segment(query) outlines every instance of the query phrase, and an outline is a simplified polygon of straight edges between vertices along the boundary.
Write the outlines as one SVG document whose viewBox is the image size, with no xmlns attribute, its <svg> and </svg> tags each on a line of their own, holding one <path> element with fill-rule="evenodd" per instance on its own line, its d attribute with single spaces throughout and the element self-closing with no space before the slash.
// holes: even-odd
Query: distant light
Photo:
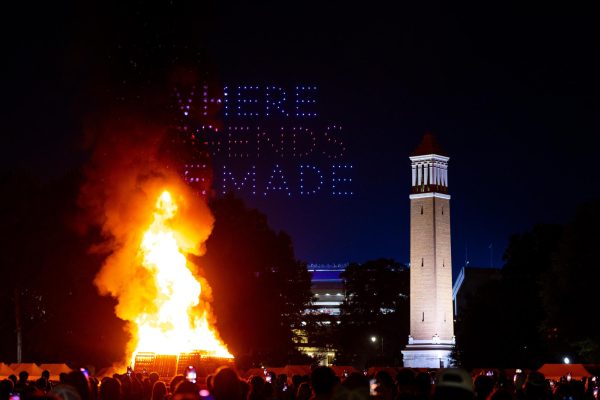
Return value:
<svg viewBox="0 0 600 400">
<path fill-rule="evenodd" d="M 373 343 L 377 341 L 377 337 L 375 336 L 373 336 L 370 338 Z"/>
<path fill-rule="evenodd" d="M 565 365 L 566 364 L 570 364 L 570 360 L 569 357 L 564 357 L 563 361 Z"/>
</svg>

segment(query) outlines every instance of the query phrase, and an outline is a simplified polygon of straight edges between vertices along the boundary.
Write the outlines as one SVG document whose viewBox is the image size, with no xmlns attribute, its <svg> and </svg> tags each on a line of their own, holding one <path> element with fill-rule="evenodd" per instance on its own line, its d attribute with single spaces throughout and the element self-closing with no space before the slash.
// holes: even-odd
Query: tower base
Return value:
<svg viewBox="0 0 600 400">
<path fill-rule="evenodd" d="M 454 345 L 442 344 L 410 344 L 402 351 L 403 357 L 404 367 L 411 368 L 447 368 L 452 366 L 452 362 L 451 353 Z"/>
</svg>

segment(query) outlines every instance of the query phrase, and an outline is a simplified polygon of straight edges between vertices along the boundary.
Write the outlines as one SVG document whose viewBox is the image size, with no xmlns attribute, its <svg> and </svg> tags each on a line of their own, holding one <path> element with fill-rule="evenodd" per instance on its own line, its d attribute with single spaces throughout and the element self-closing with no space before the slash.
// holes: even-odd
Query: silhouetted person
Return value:
<svg viewBox="0 0 600 400">
<path fill-rule="evenodd" d="M 30 374 L 26 371 L 20 371 L 18 377 L 19 375 L 19 379 L 17 383 L 20 383 L 27 384 L 28 379 L 29 375 Z"/>
<path fill-rule="evenodd" d="M 487 400 L 512 400 L 516 397 L 511 393 L 511 391 L 505 388 L 499 388 L 495 390 L 488 396 Z"/>
<path fill-rule="evenodd" d="M 323 366 L 319 366 L 313 370 L 311 376 L 311 380 L 313 391 L 313 400 L 330 400 L 333 396 L 334 389 L 338 381 L 337 377 L 332 369 L 328 367 Z"/>
<path fill-rule="evenodd" d="M 153 372 L 149 374 L 149 380 L 153 387 L 153 384 L 160 380 L 158 379 L 160 378 L 158 373 L 157 372 Z"/>
<path fill-rule="evenodd" d="M 267 382 L 272 384 L 274 389 L 276 389 L 276 382 L 277 376 L 274 371 L 268 371 L 266 375 L 266 380 Z"/>
<path fill-rule="evenodd" d="M 378 371 L 375 375 L 375 379 L 377 384 L 377 388 L 376 390 L 377 394 L 377 398 L 381 400 L 393 400 L 396 396 L 396 388 L 393 380 L 391 376 L 388 372 L 384 371 Z"/>
<path fill-rule="evenodd" d="M 34 384 L 35 388 L 41 391 L 41 392 L 46 393 L 47 390 L 48 392 L 48 382 L 45 377 L 41 377 L 37 379 Z"/>
<path fill-rule="evenodd" d="M 8 400 L 11 393 L 13 393 L 14 388 L 14 384 L 11 380 L 7 379 L 0 381 L 0 400 Z"/>
<path fill-rule="evenodd" d="M 408 368 L 402 368 L 396 376 L 396 380 L 397 400 L 416 400 L 417 396 L 416 379 L 415 373 L 412 369 Z"/>
<path fill-rule="evenodd" d="M 271 383 L 267 382 L 265 382 L 264 392 L 265 398 L 265 399 L 270 400 L 276 399 L 275 398 L 275 391 L 274 387 Z"/>
<path fill-rule="evenodd" d="M 212 395 L 213 389 L 213 384 L 214 374 L 209 374 L 206 378 L 206 385 L 208 390 Z"/>
<path fill-rule="evenodd" d="M 131 381 L 130 377 L 126 374 L 121 375 L 117 374 L 116 373 L 113 377 L 118 380 L 121 386 L 121 396 L 123 400 L 130 400 L 131 390 Z"/>
<path fill-rule="evenodd" d="M 495 387 L 500 388 L 505 388 L 509 390 L 510 391 L 514 391 L 514 374 L 513 376 L 509 376 L 506 370 L 500 369 L 498 372 L 497 378 L 494 383 L 495 383 Z"/>
<path fill-rule="evenodd" d="M 575 399 L 579 400 L 584 398 L 585 390 L 582 382 L 574 380 L 568 381 L 565 379 L 561 379 L 561 381 L 556 385 L 554 393 L 554 398 L 561 400 L 566 399 Z"/>
<path fill-rule="evenodd" d="M 128 400 L 143 400 L 143 387 L 142 382 L 138 379 L 141 374 L 131 375 L 131 392 L 130 399 Z"/>
<path fill-rule="evenodd" d="M 22 397 L 23 395 L 27 390 L 28 388 L 28 381 L 29 373 L 25 371 L 21 371 L 20 373 L 19 371 L 19 376 L 18 380 L 15 384 L 14 388 L 14 392 L 20 393 Z"/>
<path fill-rule="evenodd" d="M 291 379 L 292 383 L 292 387 L 290 388 L 291 392 L 291 399 L 295 400 L 298 388 L 302 382 L 302 376 L 298 374 L 294 374 Z"/>
<path fill-rule="evenodd" d="M 260 376 L 253 376 L 250 380 L 249 385 L 250 383 L 250 389 L 247 398 L 249 400 L 266 400 L 265 393 L 265 383 L 264 379 Z"/>
<path fill-rule="evenodd" d="M 456 368 L 450 368 L 441 372 L 438 382 L 434 390 L 433 400 L 474 400 L 473 383 L 471 377 L 466 371 Z"/>
<path fill-rule="evenodd" d="M 98 400 L 99 392 L 99 380 L 95 377 L 90 377 L 88 378 L 90 390 L 90 398 L 93 400 Z"/>
<path fill-rule="evenodd" d="M 310 385 L 306 382 L 302 382 L 298 387 L 297 391 L 296 392 L 296 400 L 308 400 L 311 398 L 312 392 Z"/>
<path fill-rule="evenodd" d="M 276 387 L 277 394 L 277 398 L 280 400 L 292 400 L 288 386 L 287 380 L 288 382 L 287 374 L 281 374 L 277 376 L 275 387 Z"/>
<path fill-rule="evenodd" d="M 176 388 L 172 396 L 172 400 L 200 400 L 199 392 L 200 388 L 194 383 L 188 381 L 184 379 L 184 380 L 179 383 Z"/>
<path fill-rule="evenodd" d="M 356 372 L 352 372 L 347 377 L 334 391 L 334 399 L 355 400 L 369 400 L 369 381 L 365 375 Z"/>
<path fill-rule="evenodd" d="M 480 375 L 475 378 L 474 382 L 475 400 L 486 400 L 494 388 L 494 381 L 491 376 L 484 375 Z"/>
<path fill-rule="evenodd" d="M 167 394 L 167 388 L 165 383 L 161 381 L 155 381 L 153 385 L 151 395 L 151 400 L 163 400 L 166 398 Z"/>
<path fill-rule="evenodd" d="M 81 399 L 82 400 L 91 400 L 89 383 L 86 377 L 83 372 L 79 371 L 73 371 L 68 373 L 65 379 L 65 383 L 73 387 L 78 393 Z"/>
<path fill-rule="evenodd" d="M 244 400 L 246 400 L 248 396 L 250 390 L 250 386 L 246 381 L 239 379 L 240 384 L 242 393 L 242 397 L 240 397 Z"/>
<path fill-rule="evenodd" d="M 431 377 L 427 372 L 421 372 L 416 375 L 415 380 L 415 384 L 417 391 L 417 398 L 421 400 L 425 399 L 429 399 L 431 395 L 431 390 L 432 386 Z"/>
<path fill-rule="evenodd" d="M 514 388 L 514 396 L 519 399 L 524 397 L 524 388 L 526 380 L 526 374 L 521 371 L 521 372 L 514 374 L 517 376 L 513 377 L 513 381 L 514 380 L 513 384 Z"/>
<path fill-rule="evenodd" d="M 217 370 L 213 380 L 213 395 L 216 400 L 243 400 L 243 389 L 238 375 L 231 367 L 222 367 Z"/>
<path fill-rule="evenodd" d="M 121 400 L 121 384 L 117 379 L 113 378 L 104 378 L 101 383 L 99 390 L 99 400 Z"/>
<path fill-rule="evenodd" d="M 178 376 L 173 377 L 169 384 L 169 388 L 171 393 L 174 393 L 177 387 L 181 382 L 185 381 L 185 377 L 182 375 L 176 375 Z"/>
<path fill-rule="evenodd" d="M 342 383 L 344 387 L 350 390 L 366 390 L 368 395 L 369 389 L 369 381 L 367 377 L 363 374 L 356 372 L 351 372 L 348 376 Z"/>
<path fill-rule="evenodd" d="M 145 400 L 149 400 L 151 399 L 152 387 L 153 386 L 150 382 L 148 378 L 149 377 L 143 377 L 141 381 L 142 389 L 142 399 Z"/>
<path fill-rule="evenodd" d="M 148 377 L 143 380 L 144 394 L 144 400 L 151 400 L 152 396 L 152 393 L 154 385 L 158 380 L 159 382 L 159 377 L 158 373 L 154 372 L 151 372 Z"/>
<path fill-rule="evenodd" d="M 48 392 L 51 390 L 52 386 L 52 384 L 50 378 L 50 373 L 47 369 L 42 371 L 41 378 L 44 378 L 46 381 L 47 385 L 45 391 Z"/>
<path fill-rule="evenodd" d="M 65 384 L 59 384 L 52 389 L 51 393 L 52 393 L 62 400 L 82 400 L 79 394 L 75 388 L 69 385 Z"/>
<path fill-rule="evenodd" d="M 529 373 L 529 374 L 525 383 L 524 388 L 524 399 L 529 400 L 543 400 L 550 399 L 551 395 L 550 389 L 547 383 L 543 374 L 539 372 L 536 371 Z"/>
</svg>

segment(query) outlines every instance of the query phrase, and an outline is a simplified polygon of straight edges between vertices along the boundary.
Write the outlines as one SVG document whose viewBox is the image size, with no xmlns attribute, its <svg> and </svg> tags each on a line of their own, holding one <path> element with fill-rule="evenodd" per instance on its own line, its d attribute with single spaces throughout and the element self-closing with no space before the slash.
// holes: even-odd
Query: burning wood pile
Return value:
<svg viewBox="0 0 600 400">
<path fill-rule="evenodd" d="M 209 323 L 206 305 L 198 310 L 203 286 L 208 289 L 207 283 L 196 278 L 190 269 L 182 249 L 185 245 L 185 238 L 168 223 L 176 217 L 178 207 L 169 191 L 163 191 L 157 200 L 152 222 L 144 234 L 140 247 L 141 265 L 148 273 L 159 291 L 152 306 L 147 312 L 141 313 L 134 320 L 137 330 L 137 345 L 132 357 L 135 372 L 156 371 L 162 378 L 182 374 L 188 366 L 195 366 L 201 376 L 203 369 L 213 370 L 218 366 L 231 361 L 233 357 L 222 342 L 213 326 Z"/>
</svg>

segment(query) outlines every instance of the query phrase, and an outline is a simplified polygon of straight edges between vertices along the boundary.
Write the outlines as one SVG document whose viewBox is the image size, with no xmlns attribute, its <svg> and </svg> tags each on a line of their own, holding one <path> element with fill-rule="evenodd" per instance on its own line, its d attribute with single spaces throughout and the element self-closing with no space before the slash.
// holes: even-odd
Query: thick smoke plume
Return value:
<svg viewBox="0 0 600 400">
<path fill-rule="evenodd" d="M 100 227 L 103 239 L 93 250 L 108 255 L 94 281 L 101 295 L 109 295 L 117 299 L 116 316 L 130 322 L 138 315 L 145 312 L 153 312 L 153 301 L 158 291 L 149 272 L 140 266 L 139 248 L 143 233 L 151 222 L 157 198 L 165 190 L 169 190 L 177 201 L 179 209 L 176 217 L 170 222 L 173 229 L 181 234 L 182 250 L 187 254 L 201 255 L 204 251 L 203 244 L 211 232 L 214 220 L 206 203 L 199 195 L 193 192 L 183 179 L 178 167 L 185 154 L 181 154 L 166 127 L 158 126 L 146 122 L 141 118 L 129 118 L 107 123 L 96 129 L 93 155 L 86 171 L 86 180 L 81 190 L 80 205 L 89 212 L 89 222 Z M 197 311 L 199 316 L 206 311 L 210 319 L 210 290 L 205 281 L 198 276 L 197 271 L 193 271 L 202 284 L 202 297 Z M 127 358 L 131 355 L 136 343 L 133 338 L 128 345 Z M 130 332 L 135 339 L 135 324 L 129 323 Z"/>
</svg>

